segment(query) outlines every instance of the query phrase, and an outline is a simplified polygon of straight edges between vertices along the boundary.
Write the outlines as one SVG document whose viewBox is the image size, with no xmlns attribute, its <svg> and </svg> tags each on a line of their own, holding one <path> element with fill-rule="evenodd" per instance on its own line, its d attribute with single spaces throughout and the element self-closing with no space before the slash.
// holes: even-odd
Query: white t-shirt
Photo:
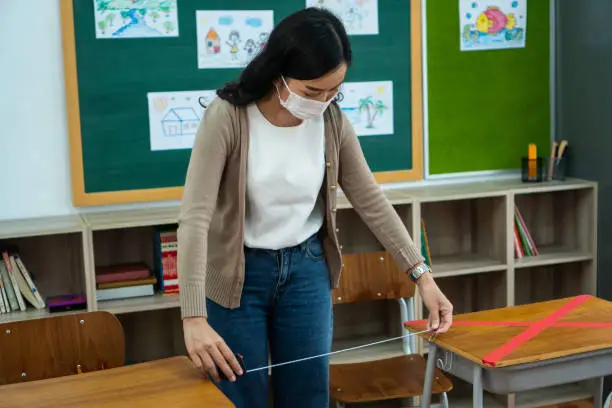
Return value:
<svg viewBox="0 0 612 408">
<path fill-rule="evenodd" d="M 323 118 L 309 119 L 294 127 L 278 127 L 271 124 L 264 116 L 254 102 L 247 107 L 249 134 L 249 148 L 247 165 L 246 206 L 246 213 L 244 239 L 246 246 L 251 248 L 276 249 L 294 246 L 302 242 L 320 229 L 324 219 L 323 204 L 319 196 L 325 172 L 325 143 Z"/>
</svg>

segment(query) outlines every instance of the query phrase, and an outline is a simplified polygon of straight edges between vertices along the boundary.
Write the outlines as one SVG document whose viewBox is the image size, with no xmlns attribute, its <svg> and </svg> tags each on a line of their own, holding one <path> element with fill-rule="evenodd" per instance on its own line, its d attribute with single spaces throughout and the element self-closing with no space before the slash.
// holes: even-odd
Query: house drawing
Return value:
<svg viewBox="0 0 612 408">
<path fill-rule="evenodd" d="M 218 54 L 220 51 L 221 44 L 221 40 L 217 32 L 212 28 L 208 31 L 208 32 L 206 36 L 206 49 L 208 54 Z"/>
<path fill-rule="evenodd" d="M 188 107 L 186 108 L 171 108 L 161 121 L 164 136 L 169 137 L 176 137 L 192 135 L 196 134 L 200 119 L 193 108 Z"/>
</svg>

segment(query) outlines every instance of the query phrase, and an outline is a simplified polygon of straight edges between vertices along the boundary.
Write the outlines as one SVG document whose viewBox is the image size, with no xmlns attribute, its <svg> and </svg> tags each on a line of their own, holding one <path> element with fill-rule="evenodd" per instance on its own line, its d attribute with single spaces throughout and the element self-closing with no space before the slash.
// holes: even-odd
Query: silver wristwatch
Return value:
<svg viewBox="0 0 612 408">
<path fill-rule="evenodd" d="M 431 269 L 427 264 L 423 262 L 411 270 L 409 274 L 410 279 L 414 282 L 416 282 L 420 277 L 426 273 L 431 271 Z"/>
</svg>

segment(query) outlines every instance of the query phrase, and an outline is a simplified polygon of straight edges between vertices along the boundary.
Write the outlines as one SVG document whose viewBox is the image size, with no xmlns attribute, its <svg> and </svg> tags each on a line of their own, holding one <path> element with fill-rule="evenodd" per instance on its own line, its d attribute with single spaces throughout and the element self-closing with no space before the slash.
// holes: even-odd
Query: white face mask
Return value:
<svg viewBox="0 0 612 408">
<path fill-rule="evenodd" d="M 335 97 L 335 95 L 325 102 L 315 100 L 303 97 L 293 92 L 287 85 L 284 78 L 281 77 L 285 86 L 290 94 L 284 102 L 280 96 L 280 93 L 277 86 L 277 92 L 279 99 L 281 105 L 297 118 L 304 120 L 319 117 L 323 114 Z"/>
</svg>

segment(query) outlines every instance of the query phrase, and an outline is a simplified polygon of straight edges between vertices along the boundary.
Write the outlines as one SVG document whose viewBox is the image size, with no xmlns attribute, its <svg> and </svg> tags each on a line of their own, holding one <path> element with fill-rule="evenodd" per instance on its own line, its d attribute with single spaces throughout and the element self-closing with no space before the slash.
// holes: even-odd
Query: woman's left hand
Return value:
<svg viewBox="0 0 612 408">
<path fill-rule="evenodd" d="M 451 303 L 441 291 L 432 277 L 431 273 L 427 273 L 417 280 L 417 284 L 422 300 L 429 312 L 429 316 L 427 324 L 427 329 L 432 331 L 436 334 L 446 333 L 452 324 L 452 315 L 453 307 Z"/>
</svg>

